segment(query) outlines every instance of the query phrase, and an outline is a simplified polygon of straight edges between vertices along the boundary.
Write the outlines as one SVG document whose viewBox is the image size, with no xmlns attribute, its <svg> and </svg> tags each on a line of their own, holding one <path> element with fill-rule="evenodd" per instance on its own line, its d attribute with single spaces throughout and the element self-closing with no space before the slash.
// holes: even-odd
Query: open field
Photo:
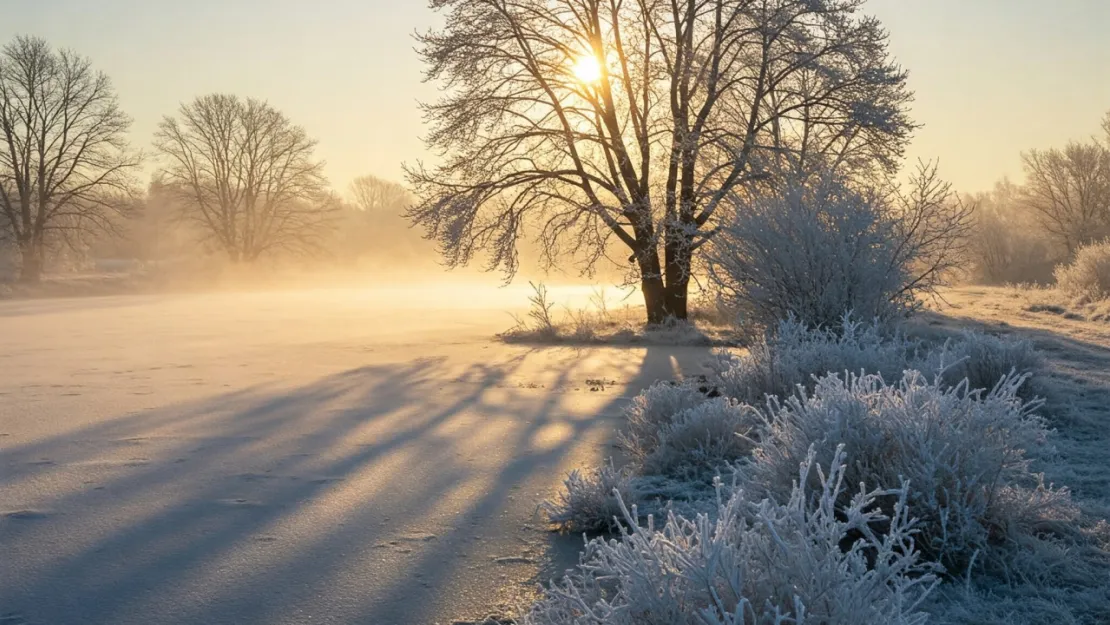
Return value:
<svg viewBox="0 0 1110 625">
<path fill-rule="evenodd" d="M 526 302 L 522 290 L 479 286 L 331 289 L 236 294 L 91 297 L 0 302 L 0 584 L 0 622 L 31 625 L 189 623 L 447 623 L 503 610 L 531 594 L 537 580 L 575 564 L 580 538 L 552 536 L 536 513 L 537 502 L 552 494 L 567 470 L 608 456 L 614 418 L 629 395 L 657 379 L 697 369 L 708 348 L 538 348 L 506 345 L 491 338 L 512 323 L 506 313 Z"/>
</svg>

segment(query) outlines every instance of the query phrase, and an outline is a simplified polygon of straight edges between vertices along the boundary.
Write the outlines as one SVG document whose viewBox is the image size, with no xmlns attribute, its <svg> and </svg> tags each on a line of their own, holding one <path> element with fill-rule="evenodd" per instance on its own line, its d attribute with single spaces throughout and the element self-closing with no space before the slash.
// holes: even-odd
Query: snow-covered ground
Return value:
<svg viewBox="0 0 1110 625">
<path fill-rule="evenodd" d="M 522 307 L 528 290 L 459 284 L 188 295 L 129 296 L 0 302 L 0 622 L 5 625 L 132 624 L 423 624 L 479 617 L 528 597 L 537 581 L 575 564 L 581 538 L 552 536 L 535 513 L 538 501 L 553 494 L 567 469 L 595 464 L 611 452 L 614 419 L 630 394 L 658 379 L 699 371 L 707 348 L 543 348 L 497 343 L 489 337 L 512 324 L 505 312 Z M 585 303 L 589 289 L 555 291 L 558 301 Z"/>
</svg>

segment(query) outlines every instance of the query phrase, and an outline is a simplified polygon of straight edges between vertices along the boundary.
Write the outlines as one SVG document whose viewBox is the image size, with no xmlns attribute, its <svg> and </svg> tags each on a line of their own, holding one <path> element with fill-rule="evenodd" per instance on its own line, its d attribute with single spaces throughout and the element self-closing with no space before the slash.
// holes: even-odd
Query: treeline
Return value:
<svg viewBox="0 0 1110 625">
<path fill-rule="evenodd" d="M 1110 112 L 1102 122 L 1102 136 L 1094 136 L 1086 141 L 1074 141 L 1061 148 L 1034 149 L 1022 154 L 1024 178 L 1019 184 L 1006 180 L 998 182 L 993 190 L 972 196 L 978 207 L 975 233 L 971 247 L 973 279 L 986 284 L 1022 283 L 1051 283 L 1055 266 L 1072 261 L 1078 250 L 1084 246 L 1110 237 Z"/>
<path fill-rule="evenodd" d="M 148 153 L 134 147 L 127 139 L 132 120 L 121 108 L 111 81 L 86 58 L 67 50 L 56 50 L 42 39 L 20 36 L 0 50 L 0 245 L 24 281 L 39 281 L 48 262 L 61 266 L 93 258 L 119 258 L 150 262 L 180 262 L 211 256 L 233 263 L 251 263 L 263 258 L 309 255 L 333 263 L 355 265 L 377 256 L 395 263 L 434 262 L 434 249 L 410 229 L 402 216 L 412 201 L 403 186 L 368 175 L 358 179 L 343 193 L 332 188 L 323 173 L 324 162 L 315 155 L 317 143 L 304 129 L 265 101 L 225 94 L 202 95 L 161 119 Z M 139 180 L 145 165 L 153 165 L 154 179 L 146 186 Z"/>
<path fill-rule="evenodd" d="M 432 265 L 436 259 L 434 247 L 413 231 L 403 214 L 411 202 L 411 196 L 403 185 L 367 174 L 354 180 L 344 192 L 328 191 L 316 203 L 301 206 L 320 220 L 275 240 L 272 247 L 261 249 L 258 240 L 244 236 L 236 246 L 230 238 L 224 238 L 204 221 L 204 214 L 164 177 L 156 176 L 130 213 L 113 233 L 92 233 L 76 252 L 86 258 L 129 259 L 153 265 L 195 262 L 198 258 L 244 264 L 251 261 L 310 257 L 321 265 L 341 267 L 363 267 L 386 264 Z M 69 258 L 76 251 L 68 248 L 57 250 L 57 260 Z"/>
</svg>

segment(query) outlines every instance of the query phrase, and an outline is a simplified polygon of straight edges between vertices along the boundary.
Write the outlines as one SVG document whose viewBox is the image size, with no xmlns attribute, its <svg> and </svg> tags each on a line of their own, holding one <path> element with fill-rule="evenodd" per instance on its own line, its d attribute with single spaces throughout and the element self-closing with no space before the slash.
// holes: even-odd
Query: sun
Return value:
<svg viewBox="0 0 1110 625">
<path fill-rule="evenodd" d="M 577 80 L 585 84 L 592 84 L 598 82 L 602 77 L 602 68 L 596 57 L 592 55 L 583 55 L 578 58 L 573 67 L 572 71 Z"/>
</svg>

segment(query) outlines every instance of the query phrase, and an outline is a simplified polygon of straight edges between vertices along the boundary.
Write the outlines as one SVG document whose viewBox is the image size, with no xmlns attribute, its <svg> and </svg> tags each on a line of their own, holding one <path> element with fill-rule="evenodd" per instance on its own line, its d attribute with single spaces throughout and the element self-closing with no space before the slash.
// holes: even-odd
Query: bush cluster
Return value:
<svg viewBox="0 0 1110 625">
<path fill-rule="evenodd" d="M 1041 359 L 1029 343 L 970 333 L 934 346 L 844 316 L 836 327 L 811 329 L 793 318 L 779 323 L 776 332 L 744 354 L 718 355 L 709 378 L 691 383 L 656 383 L 631 402 L 620 439 L 631 461 L 622 473 L 611 466 L 587 478 L 574 473 L 561 500 L 548 505 L 551 518 L 572 531 L 610 529 L 620 533 L 588 542 L 579 567 L 550 589 L 526 616 L 525 623 L 552 625 L 596 623 L 881 623 L 974 622 L 976 611 L 966 601 L 950 611 L 943 608 L 960 592 L 976 599 L 984 616 L 998 612 L 984 596 L 1025 579 L 1030 596 L 1013 600 L 1041 615 L 1060 566 L 1085 539 L 1077 530 L 1080 513 L 1068 490 L 1046 483 L 1033 464 L 1054 454 L 1046 421 L 1037 414 L 1042 402 L 1028 396 L 1028 380 L 1040 372 Z M 647 499 L 660 491 L 689 502 L 662 508 Z M 1003 586 L 968 585 L 971 578 L 995 580 Z M 1068 577 L 1068 589 L 1091 582 Z"/>
</svg>

